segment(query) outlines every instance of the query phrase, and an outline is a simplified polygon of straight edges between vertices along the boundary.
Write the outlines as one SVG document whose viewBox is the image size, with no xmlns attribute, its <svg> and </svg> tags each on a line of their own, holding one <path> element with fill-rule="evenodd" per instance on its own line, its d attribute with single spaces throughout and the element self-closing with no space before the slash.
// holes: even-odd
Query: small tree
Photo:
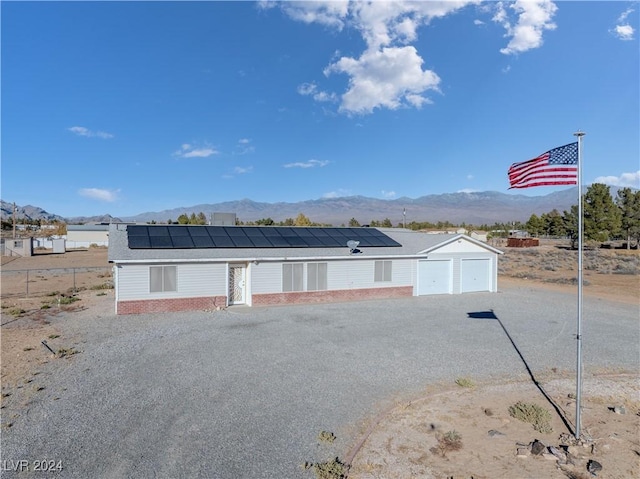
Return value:
<svg viewBox="0 0 640 479">
<path fill-rule="evenodd" d="M 295 226 L 311 226 L 311 222 L 303 213 L 299 213 L 294 222 Z"/>
<path fill-rule="evenodd" d="M 526 224 L 525 228 L 529 235 L 535 237 L 540 235 L 540 233 L 544 231 L 544 223 L 542 219 L 535 214 L 532 214 Z"/>
<path fill-rule="evenodd" d="M 631 240 L 635 238 L 636 244 L 640 244 L 640 191 L 633 192 L 630 188 L 623 188 L 618 191 L 616 202 L 621 212 L 621 228 L 627 239 L 627 249 L 631 249 Z"/>
<path fill-rule="evenodd" d="M 621 210 L 613 201 L 608 186 L 598 183 L 594 183 L 588 187 L 586 194 L 584 196 L 584 232 L 585 238 L 597 241 L 606 241 L 620 232 L 621 224 Z"/>
<path fill-rule="evenodd" d="M 349 221 L 349 227 L 357 227 L 361 226 L 359 222 L 354 218 L 351 218 Z"/>
<path fill-rule="evenodd" d="M 571 248 L 575 250 L 578 239 L 578 205 L 572 205 L 569 211 L 564 210 L 563 217 L 564 227 L 567 235 L 571 238 Z"/>
</svg>

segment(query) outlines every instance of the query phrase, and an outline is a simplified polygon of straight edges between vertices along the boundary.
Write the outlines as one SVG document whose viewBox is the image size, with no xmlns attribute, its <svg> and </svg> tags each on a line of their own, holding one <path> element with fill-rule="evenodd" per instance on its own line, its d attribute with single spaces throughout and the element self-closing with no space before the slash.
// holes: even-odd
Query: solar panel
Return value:
<svg viewBox="0 0 640 479">
<path fill-rule="evenodd" d="M 209 248 L 329 248 L 347 247 L 348 240 L 359 241 L 359 247 L 397 247 L 402 245 L 375 228 L 333 228 L 305 227 L 242 227 L 178 225 L 158 226 L 128 225 L 127 230 L 128 244 L 130 249 L 176 249 Z"/>
<path fill-rule="evenodd" d="M 216 246 L 211 237 L 207 235 L 208 236 L 192 236 L 191 238 L 194 244 L 195 249 L 196 248 L 213 248 Z"/>
<path fill-rule="evenodd" d="M 150 241 L 148 236 L 129 236 L 128 239 L 129 248 L 134 249 L 146 249 L 150 248 Z"/>
<path fill-rule="evenodd" d="M 151 245 L 151 248 L 156 249 L 169 249 L 173 248 L 173 244 L 169 236 L 158 236 L 160 235 L 152 236 L 150 235 L 149 237 Z"/>
</svg>

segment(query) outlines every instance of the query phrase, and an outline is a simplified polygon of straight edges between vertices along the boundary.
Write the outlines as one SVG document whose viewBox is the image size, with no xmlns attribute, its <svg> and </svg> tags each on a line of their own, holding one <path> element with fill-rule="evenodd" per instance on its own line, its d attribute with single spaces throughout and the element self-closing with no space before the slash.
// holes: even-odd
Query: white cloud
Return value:
<svg viewBox="0 0 640 479">
<path fill-rule="evenodd" d="M 318 160 L 312 159 L 305 162 L 297 162 L 285 164 L 282 166 L 285 168 L 306 168 L 323 167 L 331 163 L 327 160 Z"/>
<path fill-rule="evenodd" d="M 484 25 L 485 23 L 484 21 L 477 19 L 475 20 L 474 21 L 474 25 L 481 26 L 479 25 Z"/>
<path fill-rule="evenodd" d="M 112 190 L 93 188 L 83 188 L 78 191 L 79 195 L 84 197 L 101 201 L 110 202 L 114 202 L 117 198 L 120 190 Z"/>
<path fill-rule="evenodd" d="M 349 0 L 331 0 L 329 1 L 291 1 L 283 2 L 282 7 L 285 12 L 293 19 L 307 23 L 318 23 L 339 29 L 343 28 L 345 19 L 348 13 Z"/>
<path fill-rule="evenodd" d="M 621 40 L 626 41 L 633 40 L 634 38 L 635 29 L 631 26 L 627 20 L 627 17 L 635 10 L 631 7 L 629 7 L 620 15 L 617 21 L 617 25 L 610 32 Z"/>
<path fill-rule="evenodd" d="M 468 193 L 466 194 L 472 193 L 480 191 L 479 190 L 467 188 L 459 190 L 458 189 L 457 193 Z"/>
<path fill-rule="evenodd" d="M 626 41 L 633 40 L 635 29 L 630 25 L 626 24 L 624 25 L 617 25 L 614 30 L 616 36 L 620 39 Z"/>
<path fill-rule="evenodd" d="M 423 59 L 414 47 L 408 44 L 416 41 L 418 28 L 436 18 L 443 17 L 469 4 L 478 4 L 479 0 L 454 0 L 435 2 L 397 1 L 390 2 L 374 1 L 370 2 L 329 0 L 323 1 L 284 2 L 281 7 L 291 18 L 308 23 L 318 23 L 337 29 L 352 27 L 359 31 L 367 46 L 364 52 L 357 58 L 344 56 L 336 59 L 324 70 L 325 76 L 334 73 L 345 73 L 349 78 L 347 90 L 341 97 L 340 111 L 347 114 L 371 114 L 375 108 L 397 109 L 402 106 L 418 108 L 431 101 L 423 95 L 428 90 L 438 91 L 439 77 L 434 71 L 422 70 Z M 334 101 L 338 98 L 335 93 L 322 91 L 315 83 L 306 83 L 297 88 L 300 94 L 311 96 L 318 102 Z"/>
<path fill-rule="evenodd" d="M 75 126 L 68 128 L 68 132 L 69 131 L 79 136 L 90 137 L 96 137 L 104 139 L 109 139 L 114 137 L 114 135 L 106 132 L 100 131 L 93 131 L 85 127 L 79 126 Z"/>
<path fill-rule="evenodd" d="M 320 91 L 315 83 L 304 83 L 299 86 L 297 90 L 300 95 L 307 96 L 311 96 L 315 101 L 322 102 L 336 101 L 338 96 L 334 93 L 324 91 Z"/>
<path fill-rule="evenodd" d="M 396 196 L 396 192 L 394 191 L 390 191 L 382 190 L 381 192 L 383 197 L 386 198 L 393 198 Z"/>
<path fill-rule="evenodd" d="M 243 139 L 238 140 L 238 143 L 234 152 L 234 154 L 238 155 L 242 155 L 252 153 L 255 151 L 255 147 L 251 144 L 251 140 L 246 138 L 241 138 Z"/>
<path fill-rule="evenodd" d="M 343 189 L 340 189 L 326 193 L 322 195 L 322 198 L 328 199 L 344 197 L 349 196 L 351 196 L 351 192 L 348 190 Z"/>
<path fill-rule="evenodd" d="M 550 0 L 517 0 L 516 2 L 510 3 L 496 2 L 496 12 L 491 20 L 502 25 L 506 30 L 505 36 L 510 38 L 508 45 L 499 51 L 506 55 L 522 53 L 532 49 L 540 47 L 543 43 L 543 31 L 548 30 L 553 30 L 557 27 L 552 20 L 557 10 L 555 3 Z M 508 9 L 514 11 L 517 16 L 517 21 L 511 21 Z"/>
<path fill-rule="evenodd" d="M 471 174 L 469 174 L 465 177 L 469 180 L 470 180 L 474 178 L 475 177 Z"/>
<path fill-rule="evenodd" d="M 220 153 L 211 146 L 207 144 L 202 147 L 196 147 L 188 143 L 185 143 L 181 145 L 180 149 L 174 152 L 173 155 L 178 157 L 185 158 L 205 158 Z"/>
<path fill-rule="evenodd" d="M 348 113 L 370 113 L 376 108 L 384 107 L 392 110 L 400 107 L 409 105 L 418 108 L 430 101 L 421 94 L 427 90 L 438 91 L 438 85 L 441 79 L 432 71 L 428 70 L 422 71 L 422 65 L 423 61 L 413 46 L 387 47 L 380 50 L 368 50 L 358 59 L 343 57 L 325 70 L 325 75 L 333 72 L 346 73 L 350 76 L 349 87 L 342 97 L 342 102 L 338 110 Z"/>
<path fill-rule="evenodd" d="M 601 183 L 612 186 L 640 188 L 640 169 L 639 171 L 628 173 L 623 173 L 619 176 L 603 176 L 597 177 L 594 181 L 594 183 Z"/>
<path fill-rule="evenodd" d="M 239 174 L 244 174 L 249 173 L 253 171 L 253 167 L 251 166 L 247 167 L 235 167 L 234 169 L 234 173 Z"/>
</svg>

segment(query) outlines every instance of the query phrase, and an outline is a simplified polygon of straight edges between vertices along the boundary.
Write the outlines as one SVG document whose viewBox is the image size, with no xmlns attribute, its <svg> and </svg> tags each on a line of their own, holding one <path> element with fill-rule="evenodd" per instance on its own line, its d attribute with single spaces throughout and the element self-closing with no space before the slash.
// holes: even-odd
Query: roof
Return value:
<svg viewBox="0 0 640 479">
<path fill-rule="evenodd" d="M 85 224 L 83 225 L 67 225 L 67 231 L 109 231 L 109 224 Z"/>
<path fill-rule="evenodd" d="M 334 246 L 245 247 L 169 248 L 130 248 L 127 230 L 133 225 L 112 224 L 109 231 L 109 243 L 108 260 L 114 263 L 176 261 L 260 261 L 296 259 L 306 259 L 362 257 L 411 257 L 424 256 L 435 249 L 461 238 L 495 253 L 501 253 L 500 251 L 472 238 L 462 235 L 440 235 L 426 234 L 398 228 L 337 228 L 341 230 L 349 230 L 354 241 L 361 241 L 356 254 L 351 254 L 351 249 L 344 243 L 344 247 Z M 373 235 L 381 234 L 391 240 L 394 246 L 365 246 L 364 238 Z M 172 225 L 165 228 L 176 228 L 185 225 Z M 251 228 L 276 228 L 264 226 Z M 197 225 L 196 228 L 212 228 Z M 318 227 L 318 231 L 330 229 Z"/>
</svg>

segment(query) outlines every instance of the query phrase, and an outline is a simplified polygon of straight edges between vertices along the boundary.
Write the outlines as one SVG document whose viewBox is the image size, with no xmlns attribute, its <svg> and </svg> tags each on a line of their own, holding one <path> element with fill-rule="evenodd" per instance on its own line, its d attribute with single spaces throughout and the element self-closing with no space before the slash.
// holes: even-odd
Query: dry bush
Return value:
<svg viewBox="0 0 640 479">
<path fill-rule="evenodd" d="M 456 430 L 452 430 L 442 434 L 436 436 L 437 441 L 437 445 L 431 448 L 430 451 L 435 454 L 439 455 L 442 457 L 446 457 L 446 454 L 452 451 L 458 451 L 463 447 L 462 442 L 462 437 Z"/>
<path fill-rule="evenodd" d="M 509 415 L 524 422 L 532 424 L 534 430 L 544 434 L 553 432 L 550 422 L 551 420 L 551 415 L 549 411 L 533 403 L 524 403 L 519 400 L 516 404 L 509 407 Z"/>
</svg>

